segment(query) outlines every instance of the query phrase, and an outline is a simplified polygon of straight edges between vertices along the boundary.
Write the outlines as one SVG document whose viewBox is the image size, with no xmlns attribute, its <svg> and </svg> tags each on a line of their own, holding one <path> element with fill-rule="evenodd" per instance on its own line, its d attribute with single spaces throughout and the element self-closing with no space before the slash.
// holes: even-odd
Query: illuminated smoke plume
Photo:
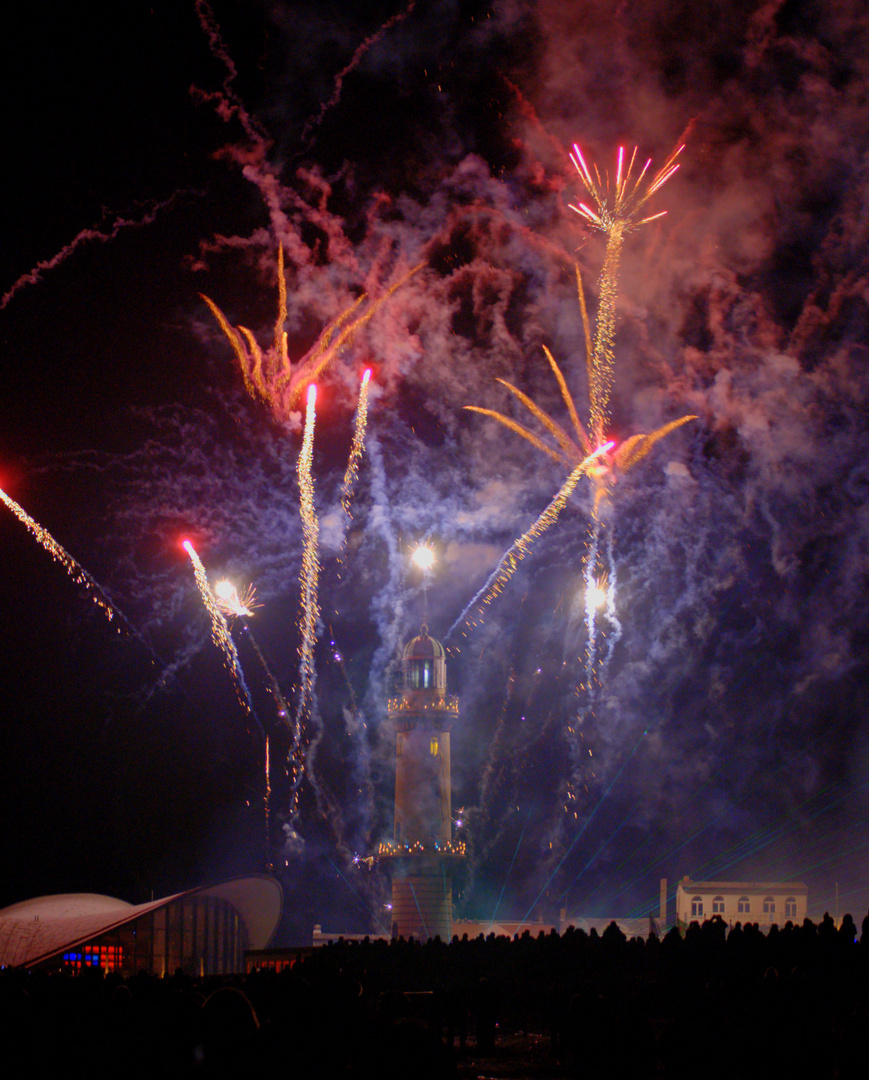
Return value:
<svg viewBox="0 0 869 1080">
<path fill-rule="evenodd" d="M 19 291 L 29 285 L 34 285 L 41 281 L 45 272 L 55 269 L 73 255 L 81 245 L 94 241 L 108 243 L 115 239 L 123 230 L 133 228 L 143 228 L 150 225 L 156 220 L 159 213 L 173 204 L 177 198 L 177 194 L 156 205 L 149 211 L 138 218 L 118 215 L 108 228 L 87 228 L 82 230 L 67 244 L 50 258 L 38 262 L 34 268 L 20 276 L 0 298 L 0 312 L 4 309 Z"/>
</svg>

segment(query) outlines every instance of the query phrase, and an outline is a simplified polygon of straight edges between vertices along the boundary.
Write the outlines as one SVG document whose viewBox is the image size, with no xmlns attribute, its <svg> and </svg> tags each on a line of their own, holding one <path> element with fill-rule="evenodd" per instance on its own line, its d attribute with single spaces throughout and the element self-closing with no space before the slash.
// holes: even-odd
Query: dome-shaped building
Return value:
<svg viewBox="0 0 869 1080">
<path fill-rule="evenodd" d="M 464 854 L 464 846 L 452 840 L 450 736 L 452 725 L 458 718 L 458 698 L 447 694 L 446 660 L 443 645 L 429 635 L 425 624 L 403 650 L 395 693 L 388 703 L 390 721 L 396 726 L 396 750 L 394 842 L 381 845 L 379 854 L 393 862 L 392 916 L 394 933 L 404 936 L 450 938 L 452 914 L 451 863 Z"/>
</svg>

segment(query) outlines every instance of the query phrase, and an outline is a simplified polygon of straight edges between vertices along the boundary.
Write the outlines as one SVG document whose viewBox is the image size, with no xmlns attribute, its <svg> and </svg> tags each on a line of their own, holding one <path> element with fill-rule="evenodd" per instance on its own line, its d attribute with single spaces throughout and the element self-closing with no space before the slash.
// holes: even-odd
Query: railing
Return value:
<svg viewBox="0 0 869 1080">
<path fill-rule="evenodd" d="M 466 843 L 462 841 L 434 841 L 428 844 L 417 841 L 411 844 L 402 844 L 394 842 L 381 842 L 377 853 L 379 857 L 429 855 L 449 855 L 465 857 L 466 853 Z"/>
<path fill-rule="evenodd" d="M 459 708 L 459 701 L 457 696 L 451 695 L 443 695 L 436 698 L 421 701 L 412 697 L 393 697 L 388 699 L 388 711 L 392 712 L 407 711 L 405 712 L 444 711 L 458 714 Z M 410 694 L 425 693 L 425 692 L 409 691 Z"/>
</svg>

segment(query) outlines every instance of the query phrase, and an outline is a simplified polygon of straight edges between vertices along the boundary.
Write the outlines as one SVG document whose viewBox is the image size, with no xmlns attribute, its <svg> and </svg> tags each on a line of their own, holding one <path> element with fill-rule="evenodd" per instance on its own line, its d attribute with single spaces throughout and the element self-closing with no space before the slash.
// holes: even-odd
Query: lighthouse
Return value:
<svg viewBox="0 0 869 1080">
<path fill-rule="evenodd" d="M 465 853 L 465 844 L 452 840 L 450 736 L 453 724 L 458 718 L 458 698 L 447 694 L 446 660 L 443 645 L 429 635 L 424 624 L 419 633 L 404 648 L 393 695 L 388 702 L 389 719 L 395 730 L 396 761 L 393 842 L 380 844 L 379 856 L 392 864 L 392 908 L 393 934 L 424 939 L 439 936 L 445 941 L 450 941 L 452 914 L 452 867 Z"/>
</svg>

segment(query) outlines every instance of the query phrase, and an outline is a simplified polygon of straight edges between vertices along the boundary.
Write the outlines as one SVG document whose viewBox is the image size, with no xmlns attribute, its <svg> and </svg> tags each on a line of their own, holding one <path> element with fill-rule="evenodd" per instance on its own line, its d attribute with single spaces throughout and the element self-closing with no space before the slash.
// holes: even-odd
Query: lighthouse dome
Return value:
<svg viewBox="0 0 869 1080">
<path fill-rule="evenodd" d="M 420 634 L 412 639 L 405 647 L 403 654 L 404 660 L 419 659 L 445 659 L 445 652 L 441 643 L 428 635 L 428 628 L 424 623 L 420 630 Z"/>
<path fill-rule="evenodd" d="M 446 669 L 445 652 L 442 644 L 428 635 L 428 627 L 423 623 L 419 635 L 415 637 L 405 646 L 402 659 L 402 682 L 404 691 L 428 691 L 443 694 L 446 689 Z"/>
</svg>

